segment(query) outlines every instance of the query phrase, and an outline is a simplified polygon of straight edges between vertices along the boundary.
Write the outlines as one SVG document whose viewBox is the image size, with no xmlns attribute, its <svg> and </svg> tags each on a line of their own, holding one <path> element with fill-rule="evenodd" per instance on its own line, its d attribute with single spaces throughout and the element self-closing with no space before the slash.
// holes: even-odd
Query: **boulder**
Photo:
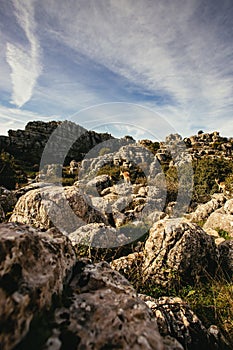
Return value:
<svg viewBox="0 0 233 350">
<path fill-rule="evenodd" d="M 97 190 L 99 193 L 105 189 L 112 186 L 113 184 L 111 177 L 108 175 L 100 175 L 98 176 L 97 176 L 88 182 L 86 184 L 87 189 L 89 188 L 93 188 L 93 190 Z"/>
<path fill-rule="evenodd" d="M 211 200 L 204 204 L 202 204 L 198 205 L 198 206 L 194 213 L 192 213 L 190 217 L 190 221 L 195 222 L 199 222 L 207 219 L 211 213 L 212 213 L 223 206 L 226 201 L 226 196 L 225 198 L 224 194 L 214 194 Z"/>
<path fill-rule="evenodd" d="M 212 213 L 207 220 L 203 227 L 204 229 L 208 229 L 211 228 L 217 230 L 218 232 L 221 230 L 226 232 L 224 233 L 232 238 L 233 238 L 233 215 L 229 214 L 226 214 L 223 208 Z"/>
<path fill-rule="evenodd" d="M 0 338 L 1 348 L 5 350 L 13 348 L 25 335 L 28 331 L 29 327 L 34 315 L 51 306 L 52 298 L 62 292 L 64 282 L 70 277 L 72 268 L 76 260 L 72 246 L 67 237 L 64 236 L 53 229 L 46 232 L 41 232 L 27 226 L 12 223 L 0 224 L 0 249 L 1 253 L 0 268 L 0 312 L 1 316 L 0 325 Z"/>
<path fill-rule="evenodd" d="M 49 186 L 51 186 L 54 184 L 47 182 L 49 183 L 38 182 L 34 182 L 18 189 L 13 192 L 17 199 L 19 199 L 21 196 L 30 191 L 41 188 Z"/>
<path fill-rule="evenodd" d="M 187 350 L 222 350 L 228 348 L 223 337 L 219 337 L 219 341 L 206 329 L 202 323 L 186 303 L 177 297 L 162 297 L 158 299 L 155 299 L 149 296 L 140 294 L 139 297 L 146 302 L 147 306 L 152 310 L 157 321 L 160 334 L 164 337 L 168 336 L 174 338 Z"/>
<path fill-rule="evenodd" d="M 11 191 L 3 187 L 0 187 L 0 222 L 4 222 L 2 221 L 6 220 L 6 215 L 13 210 L 14 207 L 17 201 L 17 199 L 13 191 Z"/>
<path fill-rule="evenodd" d="M 231 280 L 233 276 L 233 240 L 227 240 L 221 243 L 220 243 L 218 247 L 219 253 L 220 267 L 221 265 L 222 270 L 229 279 Z"/>
<path fill-rule="evenodd" d="M 127 238 L 124 234 L 119 234 L 118 230 L 110 226 L 107 226 L 101 223 L 92 223 L 82 226 L 75 231 L 69 234 L 69 237 L 74 247 L 75 246 L 86 245 L 87 247 L 102 248 L 108 248 L 119 247 L 127 243 Z"/>
<path fill-rule="evenodd" d="M 233 198 L 228 200 L 227 200 L 224 205 L 224 209 L 227 215 L 228 214 L 233 215 Z"/>
<path fill-rule="evenodd" d="M 85 222 L 102 222 L 107 223 L 107 219 L 95 209 L 90 206 L 84 196 L 75 185 L 66 187 L 58 186 L 50 186 L 33 190 L 26 193 L 20 197 L 15 207 L 9 222 L 18 222 L 31 225 L 35 227 L 46 229 L 50 227 L 55 226 L 64 233 L 70 233 L 74 231 L 79 227 L 85 224 Z"/>
<path fill-rule="evenodd" d="M 123 256 L 117 259 L 114 259 L 110 264 L 112 268 L 120 273 L 135 285 L 139 284 L 142 282 L 140 280 L 143 273 L 142 268 L 144 259 L 145 259 L 143 252 L 136 252 L 132 253 L 127 255 L 128 256 Z"/>
<path fill-rule="evenodd" d="M 144 251 L 145 259 L 143 266 L 143 278 L 144 282 L 159 284 L 164 287 L 174 286 L 185 283 L 194 284 L 207 275 L 214 275 L 217 267 L 217 250 L 213 238 L 205 233 L 202 228 L 195 224 L 186 222 L 179 219 L 172 219 L 168 220 L 162 220 L 158 222 L 150 229 L 149 236 L 146 242 Z"/>
<path fill-rule="evenodd" d="M 137 297 L 136 293 L 128 281 L 117 272 L 112 270 L 106 262 L 102 262 L 94 265 L 86 263 L 83 261 L 78 262 L 77 271 L 70 285 L 70 300 L 68 306 L 59 308 L 55 310 L 55 319 L 53 331 L 53 335 L 47 340 L 46 349 L 53 349 L 54 344 L 60 344 L 60 349 L 88 349 L 99 350 L 103 349 L 148 350 L 165 350 L 163 340 L 158 331 L 156 320 L 146 304 Z"/>
</svg>

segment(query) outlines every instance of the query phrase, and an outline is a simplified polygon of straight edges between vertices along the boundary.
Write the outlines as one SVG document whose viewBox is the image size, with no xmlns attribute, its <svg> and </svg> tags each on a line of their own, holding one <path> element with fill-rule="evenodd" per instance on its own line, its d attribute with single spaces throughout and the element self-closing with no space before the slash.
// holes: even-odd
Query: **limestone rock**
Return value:
<svg viewBox="0 0 233 350">
<path fill-rule="evenodd" d="M 64 233 L 71 233 L 81 226 L 87 221 L 92 222 L 107 222 L 107 219 L 96 210 L 89 205 L 82 194 L 76 186 L 60 187 L 62 186 L 51 186 L 37 189 L 28 192 L 19 198 L 12 215 L 10 219 L 11 222 L 18 222 L 31 225 L 35 227 L 46 229 L 50 227 L 55 226 Z"/>
<path fill-rule="evenodd" d="M 75 141 L 68 153 L 67 158 L 70 162 L 73 158 L 77 161 L 82 159 L 84 154 L 88 152 L 95 146 L 113 138 L 109 133 L 97 133 L 93 131 L 89 131 L 74 123 L 69 121 L 59 122 L 53 121 L 49 122 L 35 121 L 34 122 L 30 122 L 26 125 L 25 130 L 9 130 L 8 137 L 4 136 L 0 136 L 0 143 L 1 149 L 3 149 L 12 155 L 17 159 L 24 161 L 31 165 L 38 164 L 40 163 L 41 157 L 46 144 L 52 134 L 53 134 L 53 144 L 54 142 L 57 151 L 56 158 L 59 159 L 63 159 L 67 152 L 65 140 L 72 139 Z M 56 130 L 56 136 L 52 133 Z"/>
<path fill-rule="evenodd" d="M 127 237 L 124 235 L 119 233 L 115 228 L 99 223 L 93 223 L 82 226 L 75 231 L 69 234 L 69 238 L 74 246 L 85 245 L 88 247 L 103 248 L 108 248 L 119 247 L 127 243 Z"/>
<path fill-rule="evenodd" d="M 11 212 L 13 209 L 17 201 L 17 199 L 13 191 L 7 190 L 6 188 L 2 187 L 0 187 L 0 222 L 4 221 L 6 218 L 7 213 Z"/>
<path fill-rule="evenodd" d="M 112 186 L 113 185 L 111 177 L 108 175 L 101 175 L 97 176 L 88 182 L 87 181 L 86 187 L 89 188 L 93 188 L 93 190 L 95 189 L 99 192 L 100 192 L 107 188 Z"/>
<path fill-rule="evenodd" d="M 194 224 L 175 219 L 171 220 L 162 220 L 158 222 L 150 229 L 149 236 L 146 242 L 144 251 L 145 257 L 145 261 L 143 266 L 144 276 L 144 281 L 152 282 L 166 287 L 180 283 L 187 283 L 192 284 L 197 282 L 201 277 L 207 273 L 213 276 L 217 266 L 217 250 L 213 238 L 205 233 L 202 228 Z"/>
<path fill-rule="evenodd" d="M 146 304 L 139 299 L 131 285 L 117 272 L 112 270 L 107 263 L 103 262 L 95 265 L 79 262 L 77 269 L 77 273 L 74 277 L 70 285 L 70 302 L 68 307 L 64 307 L 55 310 L 55 324 L 52 339 L 48 339 L 46 349 L 53 349 L 47 345 L 55 341 L 55 334 L 58 334 L 56 338 L 62 342 L 62 348 L 66 349 L 70 348 L 70 342 L 72 339 L 73 349 L 89 349 L 98 350 L 103 349 L 146 350 L 164 350 L 163 341 L 158 332 L 156 321 L 151 311 L 147 308 Z"/>
<path fill-rule="evenodd" d="M 46 232 L 40 232 L 24 225 L 9 223 L 0 225 L 0 249 L 1 253 L 0 270 L 0 311 L 1 317 L 0 338 L 1 348 L 5 350 L 13 348 L 26 334 L 34 314 L 50 307 L 52 301 L 52 297 L 61 293 L 64 281 L 70 276 L 71 270 L 75 262 L 75 255 L 73 251 L 72 246 L 67 237 L 66 237 L 52 229 Z"/>
<path fill-rule="evenodd" d="M 233 238 L 233 215 L 229 214 L 225 214 L 224 210 L 217 210 L 210 215 L 203 227 L 204 229 L 208 228 L 217 229 L 223 230 L 227 232 L 229 236 Z"/>
<path fill-rule="evenodd" d="M 226 201 L 226 196 L 225 198 L 224 194 L 214 194 L 211 200 L 204 204 L 202 204 L 198 205 L 198 206 L 194 213 L 191 214 L 191 216 L 190 221 L 195 222 L 199 222 L 203 220 L 206 220 L 209 216 L 212 213 L 223 206 L 223 205 Z"/>
<path fill-rule="evenodd" d="M 228 348 L 223 338 L 218 340 L 204 327 L 202 323 L 186 303 L 177 297 L 162 297 L 157 299 L 141 294 L 139 296 L 148 306 L 153 312 L 157 321 L 160 334 L 164 337 L 169 336 L 176 339 L 186 350 L 222 350 Z"/>
<path fill-rule="evenodd" d="M 125 256 L 121 257 L 117 259 L 114 259 L 110 264 L 112 268 L 120 273 L 136 285 L 137 281 L 140 283 L 140 279 L 143 274 L 142 268 L 144 259 L 145 259 L 143 252 L 135 252 Z"/>
<path fill-rule="evenodd" d="M 219 244 L 218 248 L 220 256 L 219 261 L 220 259 L 220 265 L 223 271 L 230 280 L 232 279 L 233 275 L 233 240 L 227 240 Z"/>
<path fill-rule="evenodd" d="M 13 192 L 17 199 L 19 199 L 21 196 L 30 191 L 41 188 L 49 186 L 51 186 L 54 184 L 47 182 L 49 183 L 38 182 L 34 182 L 32 183 L 31 183 L 14 191 Z"/>
<path fill-rule="evenodd" d="M 228 214 L 233 215 L 233 198 L 231 199 L 230 199 L 225 202 L 224 209 L 227 215 Z"/>
</svg>

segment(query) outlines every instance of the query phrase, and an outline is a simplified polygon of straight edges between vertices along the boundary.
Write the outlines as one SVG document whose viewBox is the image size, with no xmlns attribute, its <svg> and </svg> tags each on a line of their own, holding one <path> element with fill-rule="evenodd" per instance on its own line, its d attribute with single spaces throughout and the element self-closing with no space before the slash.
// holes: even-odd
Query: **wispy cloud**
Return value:
<svg viewBox="0 0 233 350">
<path fill-rule="evenodd" d="M 41 121 L 58 120 L 58 116 L 51 116 L 41 115 L 35 112 L 24 110 L 22 110 L 18 108 L 8 108 L 0 105 L 0 135 L 7 135 L 7 131 L 10 129 L 23 129 L 25 125 L 28 121 L 43 120 Z"/>
<path fill-rule="evenodd" d="M 16 18 L 19 25 L 24 31 L 28 42 L 23 46 L 8 42 L 6 50 L 6 59 L 11 68 L 11 76 L 13 88 L 12 103 L 20 107 L 30 100 L 36 83 L 42 69 L 40 62 L 40 48 L 39 43 L 35 34 L 36 29 L 36 25 L 34 17 L 34 1 L 20 0 L 13 0 Z"/>
<path fill-rule="evenodd" d="M 108 0 L 84 0 L 64 2 L 63 0 L 1 0 L 7 14 L 7 22 L 8 29 L 2 32 L 7 43 L 7 61 L 10 65 L 13 88 L 12 102 L 20 107 L 27 102 L 27 108 L 42 114 L 58 114 L 65 119 L 81 110 L 82 114 L 77 114 L 77 122 L 92 127 L 94 121 L 113 122 L 128 122 L 157 132 L 159 116 L 166 121 L 175 130 L 185 135 L 190 135 L 201 128 L 205 131 L 216 129 L 230 137 L 233 132 L 232 116 L 233 112 L 233 31 L 232 23 L 233 3 L 228 0 L 162 0 Z M 88 107 L 115 101 L 142 104 L 154 112 L 145 116 L 144 111 L 131 109 L 126 112 L 113 104 L 104 109 L 88 109 L 84 114 L 83 110 Z M 0 85 L 0 89 L 6 93 L 0 101 L 6 105 L 9 100 L 9 83 L 4 91 L 4 82 L 9 74 L 2 59 L 4 78 Z M 13 27 L 10 20 L 12 11 L 8 3 L 14 4 L 15 22 Z M 40 53 L 43 49 L 43 71 L 41 76 Z M 4 21 L 4 16 L 1 17 L 1 6 L 0 11 L 0 21 Z M 20 34 L 16 33 L 16 29 L 21 30 Z"/>
<path fill-rule="evenodd" d="M 218 118 L 223 115 L 230 115 L 233 111 L 233 85 L 232 62 L 233 58 L 232 29 L 231 21 L 232 17 L 232 7 L 229 1 L 218 2 L 214 1 L 186 0 L 176 1 L 172 0 L 158 1 L 141 1 L 133 0 L 88 2 L 81 0 L 77 2 L 71 2 L 69 6 L 62 6 L 62 12 L 56 1 L 51 1 L 47 10 L 50 15 L 56 17 L 56 22 L 52 29 L 54 37 L 77 52 L 81 52 L 130 82 L 129 86 L 133 83 L 143 95 L 144 91 L 149 91 L 154 97 L 167 95 L 170 99 L 168 103 L 164 103 L 164 113 L 169 107 L 176 108 L 176 115 L 185 112 L 187 123 L 194 118 L 199 118 L 207 127 L 212 117 Z"/>
</svg>

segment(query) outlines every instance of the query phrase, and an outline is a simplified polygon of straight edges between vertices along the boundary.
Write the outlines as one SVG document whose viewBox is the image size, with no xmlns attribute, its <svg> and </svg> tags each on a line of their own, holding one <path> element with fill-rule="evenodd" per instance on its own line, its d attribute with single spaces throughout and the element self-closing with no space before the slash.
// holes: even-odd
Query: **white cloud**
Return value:
<svg viewBox="0 0 233 350">
<path fill-rule="evenodd" d="M 35 34 L 36 26 L 34 16 L 34 8 L 33 1 L 21 0 L 14 0 L 15 15 L 20 26 L 24 31 L 29 44 L 24 46 L 10 43 L 7 43 L 6 52 L 6 59 L 11 68 L 11 76 L 13 88 L 12 103 L 20 107 L 30 100 L 36 83 L 42 69 L 40 62 L 40 48 L 39 43 Z"/>
<path fill-rule="evenodd" d="M 223 41 L 222 37 L 227 29 L 223 24 L 230 15 L 226 6 L 227 2 L 223 2 L 219 7 L 219 12 L 211 15 L 214 5 L 211 1 L 204 3 L 200 0 L 180 1 L 169 0 L 161 1 L 139 1 L 133 0 L 111 1 L 72 1 L 69 6 L 60 7 L 61 3 L 53 0 L 47 8 L 47 12 L 57 20 L 53 29 L 57 39 L 69 46 L 78 53 L 80 52 L 96 61 L 140 87 L 142 91 L 149 90 L 156 95 L 160 94 L 169 96 L 172 100 L 164 106 L 165 114 L 171 106 L 178 116 L 180 112 L 184 114 L 186 123 L 190 124 L 196 117 L 197 123 L 202 123 L 208 126 L 212 119 L 221 116 L 228 116 L 232 113 L 233 93 L 233 84 L 232 67 L 233 51 L 232 38 L 229 34 Z"/>
<path fill-rule="evenodd" d="M 0 135 L 7 135 L 7 131 L 10 129 L 23 129 L 28 121 L 42 120 L 45 121 L 53 120 L 57 120 L 60 119 L 56 116 L 50 116 L 40 115 L 37 113 L 25 110 L 23 110 L 16 108 L 8 108 L 0 105 Z"/>
<path fill-rule="evenodd" d="M 175 0 L 117 0 L 83 0 L 66 2 L 62 0 L 12 0 L 18 24 L 27 38 L 27 44 L 22 45 L 22 33 L 15 38 L 12 30 L 7 38 L 7 61 L 10 66 L 13 88 L 12 102 L 19 107 L 30 100 L 26 107 L 52 114 L 57 114 L 68 119 L 70 114 L 81 109 L 81 113 L 77 114 L 76 122 L 91 128 L 100 121 L 108 123 L 129 122 L 155 132 L 160 127 L 156 113 L 162 117 L 175 130 L 184 136 L 196 132 L 199 127 L 207 131 L 216 129 L 230 136 L 233 131 L 232 123 L 233 101 L 233 71 L 232 14 L 226 6 L 231 3 L 227 1 Z M 104 109 L 89 109 L 84 113 L 82 108 L 111 101 L 128 101 L 142 104 L 153 110 L 151 114 L 131 108 L 126 114 L 113 104 Z M 4 90 L 4 82 L 9 74 L 2 59 L 0 63 L 4 70 L 4 76 L 1 81 L 0 88 L 5 91 L 4 102 L 9 96 L 9 86 Z M 41 71 L 39 38 L 43 49 L 43 73 L 37 83 Z M 158 132 L 166 134 L 166 129 Z M 161 95 L 161 100 L 156 98 Z"/>
</svg>

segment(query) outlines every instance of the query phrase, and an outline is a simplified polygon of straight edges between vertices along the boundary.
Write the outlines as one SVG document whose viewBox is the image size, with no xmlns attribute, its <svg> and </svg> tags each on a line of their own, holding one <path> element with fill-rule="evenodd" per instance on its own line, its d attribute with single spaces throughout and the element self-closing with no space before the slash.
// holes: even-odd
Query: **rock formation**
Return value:
<svg viewBox="0 0 233 350">
<path fill-rule="evenodd" d="M 198 318 L 193 312 L 187 304 L 177 297 L 162 297 L 157 300 L 151 297 L 144 295 L 138 295 L 148 306 L 153 312 L 157 320 L 159 331 L 162 336 L 165 337 L 169 336 L 175 338 L 187 350 L 226 349 L 227 347 L 227 342 L 216 327 L 216 332 L 219 337 L 215 337 L 211 331 L 206 329 Z"/>
<path fill-rule="evenodd" d="M 9 222 L 17 222 L 31 225 L 35 227 L 46 229 L 55 225 L 57 227 L 64 233 L 71 233 L 86 222 L 107 222 L 107 218 L 106 218 L 93 208 L 89 206 L 82 193 L 81 194 L 76 186 L 70 186 L 66 187 L 58 186 L 47 186 L 24 193 L 24 195 L 20 197 L 15 207 Z"/>
<path fill-rule="evenodd" d="M 15 195 L 12 191 L 5 189 L 7 188 L 1 187 L 0 188 L 0 222 L 2 222 L 6 220 L 6 217 L 7 213 L 11 212 L 13 209 L 17 201 L 17 199 Z"/>
<path fill-rule="evenodd" d="M 68 162 L 74 159 L 77 161 L 81 160 L 86 153 L 96 145 L 112 138 L 110 134 L 105 133 L 99 134 L 93 131 L 88 131 L 82 127 L 72 122 L 46 122 L 38 121 L 36 122 L 30 122 L 26 125 L 25 130 L 9 130 L 8 135 L 10 136 L 0 136 L 0 148 L 14 156 L 18 160 L 23 161 L 30 165 L 39 164 L 41 159 L 42 153 L 47 142 L 52 133 L 58 128 L 65 123 L 65 127 L 60 134 L 56 135 L 56 139 L 52 140 L 60 146 L 56 148 L 57 151 L 64 152 L 64 145 L 67 138 L 73 137 L 78 139 L 76 143 L 72 146 L 67 157 Z M 59 154 L 57 154 L 58 158 Z"/>
<path fill-rule="evenodd" d="M 208 235 L 197 225 L 186 222 L 181 222 L 179 220 L 163 220 L 159 221 L 150 229 L 148 238 L 146 241 L 143 253 L 135 253 L 112 262 L 111 266 L 122 273 L 131 280 L 136 276 L 140 276 L 144 283 L 150 283 L 167 288 L 174 287 L 180 285 L 188 284 L 192 285 L 201 280 L 206 274 L 210 275 L 214 275 L 217 268 L 218 260 L 218 254 L 213 237 Z"/>
<path fill-rule="evenodd" d="M 9 223 L 0 225 L 0 249 L 1 253 L 0 270 L 0 313 L 1 317 L 0 338 L 1 349 L 12 349 L 27 333 L 29 329 L 30 323 L 33 318 L 35 313 L 38 313 L 46 308 L 50 308 L 53 296 L 61 294 L 65 280 L 70 276 L 72 267 L 75 262 L 75 256 L 68 238 L 59 233 L 54 230 L 43 232 L 37 231 L 30 227 Z"/>
</svg>

